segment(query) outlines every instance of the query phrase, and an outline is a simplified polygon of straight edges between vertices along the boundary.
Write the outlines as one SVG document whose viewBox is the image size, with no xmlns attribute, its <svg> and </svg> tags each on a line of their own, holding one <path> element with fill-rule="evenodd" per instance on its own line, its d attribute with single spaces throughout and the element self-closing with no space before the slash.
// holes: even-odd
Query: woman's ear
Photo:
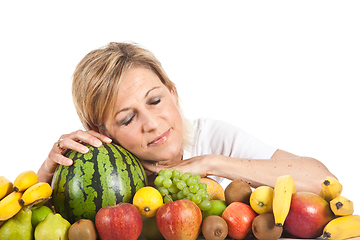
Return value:
<svg viewBox="0 0 360 240">
<path fill-rule="evenodd" d="M 95 131 L 99 132 L 99 133 L 108 137 L 109 137 L 109 135 L 107 130 L 105 126 L 103 125 L 95 125 L 96 129 Z"/>
<path fill-rule="evenodd" d="M 177 105 L 178 103 L 178 96 L 176 92 L 172 89 L 169 89 L 170 94 L 173 100 Z"/>
</svg>

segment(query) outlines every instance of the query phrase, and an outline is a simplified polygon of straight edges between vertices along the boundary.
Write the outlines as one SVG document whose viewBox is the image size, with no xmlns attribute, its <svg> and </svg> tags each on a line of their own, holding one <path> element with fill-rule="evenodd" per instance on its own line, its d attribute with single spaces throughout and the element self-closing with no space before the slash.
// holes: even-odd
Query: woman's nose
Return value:
<svg viewBox="0 0 360 240">
<path fill-rule="evenodd" d="M 157 129 L 159 125 L 159 118 L 156 118 L 158 117 L 150 112 L 150 111 L 146 111 L 148 112 L 143 113 L 142 119 L 143 123 L 143 131 L 145 132 L 149 132 Z"/>
</svg>

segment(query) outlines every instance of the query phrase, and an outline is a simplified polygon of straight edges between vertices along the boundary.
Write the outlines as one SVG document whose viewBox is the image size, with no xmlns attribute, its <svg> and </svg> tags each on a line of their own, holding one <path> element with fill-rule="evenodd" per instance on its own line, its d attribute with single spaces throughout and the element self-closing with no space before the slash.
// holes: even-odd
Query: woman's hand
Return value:
<svg viewBox="0 0 360 240">
<path fill-rule="evenodd" d="M 54 144 L 47 158 L 42 165 L 38 171 L 39 181 L 50 182 L 58 164 L 69 166 L 73 164 L 73 161 L 63 155 L 68 150 L 74 150 L 82 153 L 86 153 L 90 150 L 83 144 L 87 143 L 95 147 L 100 147 L 103 142 L 109 143 L 113 141 L 106 136 L 92 130 L 87 131 L 78 130 L 69 134 L 65 134 L 60 137 L 59 141 Z"/>
<path fill-rule="evenodd" d="M 159 162 L 145 161 L 141 160 L 143 167 L 147 170 L 151 172 L 157 173 L 161 170 L 165 169 L 172 168 L 179 170 L 184 173 L 186 172 L 190 172 L 193 174 L 198 174 L 202 177 L 208 176 L 211 171 L 211 168 L 222 156 L 212 154 L 210 155 L 206 155 L 194 157 L 186 160 L 182 160 L 175 163 Z"/>
<path fill-rule="evenodd" d="M 48 156 L 49 159 L 58 164 L 69 166 L 73 163 L 71 159 L 67 158 L 62 155 L 68 150 L 74 150 L 85 154 L 90 150 L 83 144 L 87 143 L 95 147 L 100 147 L 102 144 L 102 142 L 110 143 L 113 140 L 99 133 L 92 130 L 88 131 L 76 130 L 78 131 L 73 132 L 69 134 L 65 134 L 61 136 L 59 141 L 54 144 Z"/>
</svg>

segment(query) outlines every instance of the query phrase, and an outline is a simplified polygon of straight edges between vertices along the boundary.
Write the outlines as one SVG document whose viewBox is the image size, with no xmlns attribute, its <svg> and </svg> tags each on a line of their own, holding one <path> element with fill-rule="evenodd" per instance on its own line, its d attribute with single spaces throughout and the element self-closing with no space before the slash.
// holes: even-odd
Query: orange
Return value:
<svg viewBox="0 0 360 240">
<path fill-rule="evenodd" d="M 210 178 L 206 177 L 200 179 L 200 182 L 206 183 L 207 185 L 207 191 L 210 197 L 209 200 L 225 200 L 224 190 L 222 186 L 216 181 Z"/>
</svg>

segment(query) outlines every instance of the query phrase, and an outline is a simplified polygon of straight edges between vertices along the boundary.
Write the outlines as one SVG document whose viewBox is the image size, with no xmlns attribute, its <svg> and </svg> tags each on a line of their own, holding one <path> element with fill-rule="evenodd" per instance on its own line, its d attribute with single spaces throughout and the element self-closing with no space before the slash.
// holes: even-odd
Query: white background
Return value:
<svg viewBox="0 0 360 240">
<path fill-rule="evenodd" d="M 151 50 L 162 63 L 169 76 L 177 85 L 187 118 L 210 117 L 227 121 L 235 124 L 271 145 L 299 155 L 313 157 L 323 162 L 339 179 L 344 187 L 343 195 L 355 201 L 355 212 L 360 213 L 359 175 L 360 118 L 359 112 L 360 102 L 360 3 L 356 1 L 240 1 L 182 1 L 176 4 L 163 1 L 62 1 L 58 4 L 47 1 L 17 1 L 13 3 L 0 3 L 0 64 L 1 92 L 0 96 L 1 156 L 0 174 L 13 181 L 18 174 L 29 169 L 37 171 L 53 145 L 61 135 L 82 128 L 74 109 L 71 97 L 71 77 L 77 63 L 90 51 L 113 41 L 134 41 Z"/>
</svg>

